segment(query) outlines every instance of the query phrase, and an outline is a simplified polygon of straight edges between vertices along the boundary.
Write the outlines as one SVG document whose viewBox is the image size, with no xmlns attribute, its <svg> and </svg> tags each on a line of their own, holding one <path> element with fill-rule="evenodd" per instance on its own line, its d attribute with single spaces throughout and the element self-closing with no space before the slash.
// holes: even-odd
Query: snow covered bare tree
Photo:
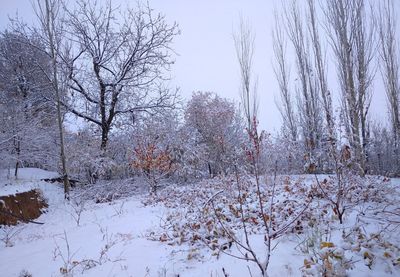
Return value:
<svg viewBox="0 0 400 277">
<path fill-rule="evenodd" d="M 323 51 L 320 39 L 319 30 L 320 27 L 315 5 L 315 0 L 308 0 L 307 2 L 308 14 L 307 12 L 308 22 L 308 28 L 309 34 L 314 56 L 314 66 L 316 70 L 318 84 L 319 86 L 322 103 L 325 115 L 325 123 L 328 128 L 330 139 L 335 139 L 334 130 L 334 119 L 332 103 L 332 98 L 330 92 L 328 88 L 326 68 L 327 68 L 326 61 L 323 55 Z"/>
<path fill-rule="evenodd" d="M 299 85 L 296 85 L 298 108 L 300 123 L 305 149 L 306 171 L 313 171 L 315 166 L 320 167 L 320 153 L 318 153 L 321 145 L 322 131 L 322 119 L 320 111 L 320 90 L 318 84 L 318 79 L 313 70 L 313 66 L 311 58 L 311 52 L 307 35 L 307 31 L 303 17 L 297 1 L 292 1 L 289 5 L 285 7 L 285 24 L 288 36 L 293 46 L 296 62 L 297 78 Z"/>
<path fill-rule="evenodd" d="M 360 175 L 364 175 L 366 171 L 366 146 L 368 142 L 367 120 L 371 99 L 371 86 L 374 76 L 373 59 L 373 55 L 375 47 L 374 28 L 373 22 L 367 14 L 366 7 L 366 1 L 362 0 L 327 0 L 325 11 L 327 32 L 334 53 L 337 66 L 337 72 L 341 90 L 342 114 L 343 120 L 350 145 L 355 155 L 355 161 L 359 168 Z"/>
<path fill-rule="evenodd" d="M 400 87 L 399 54 L 398 42 L 396 40 L 398 34 L 396 30 L 396 16 L 394 6 L 394 1 L 388 0 L 381 6 L 380 6 L 378 18 L 380 43 L 381 63 L 381 71 L 384 81 L 388 105 L 391 132 L 393 137 L 393 165 L 397 170 L 397 174 L 400 174 Z"/>
<path fill-rule="evenodd" d="M 336 158 L 331 158 L 336 155 L 337 141 L 335 126 L 335 120 L 333 110 L 332 97 L 328 88 L 327 73 L 327 62 L 325 58 L 320 38 L 320 27 L 319 20 L 315 2 L 315 0 L 307 0 L 306 12 L 308 33 L 313 52 L 313 61 L 314 71 L 316 75 L 316 81 L 319 88 L 321 102 L 320 106 L 322 107 L 324 120 L 324 126 L 326 131 L 322 134 L 323 138 L 321 141 L 321 147 L 324 153 L 328 153 L 327 157 L 324 158 L 324 165 L 328 170 L 331 169 L 330 163 Z"/>
<path fill-rule="evenodd" d="M 254 117 L 257 117 L 258 106 L 257 91 L 257 79 L 253 81 L 253 66 L 254 46 L 255 36 L 251 29 L 249 23 L 241 16 L 239 30 L 233 36 L 236 53 L 240 69 L 241 82 L 240 91 L 240 96 L 243 110 L 245 118 L 247 122 L 247 128 L 250 129 Z"/>
<path fill-rule="evenodd" d="M 62 36 L 66 33 L 63 33 L 62 22 L 59 17 L 61 6 L 59 1 L 51 0 L 45 0 L 45 3 L 38 1 L 36 6 L 34 6 L 40 25 L 40 29 L 39 31 L 44 39 L 46 44 L 46 51 L 51 61 L 51 73 L 46 76 L 51 84 L 54 93 L 54 97 L 57 110 L 57 117 L 60 145 L 60 156 L 62 167 L 62 176 L 64 187 L 65 198 L 69 200 L 70 183 L 69 182 L 67 166 L 67 160 L 65 152 L 63 119 L 62 115 L 61 102 L 65 86 L 63 86 L 59 73 L 60 69 L 59 61 L 59 57 L 61 53 L 61 48 Z"/>
<path fill-rule="evenodd" d="M 275 76 L 277 80 L 279 86 L 280 96 L 280 100 L 277 104 L 279 110 L 281 114 L 283 120 L 283 124 L 282 128 L 285 137 L 289 137 L 292 142 L 297 141 L 298 137 L 298 129 L 295 112 L 295 108 L 293 105 L 293 98 L 289 83 L 290 79 L 290 70 L 287 59 L 286 52 L 287 44 L 284 32 L 281 27 L 282 22 L 277 14 L 275 16 L 275 24 L 273 32 L 273 43 L 275 59 L 275 64 L 274 68 Z"/>
<path fill-rule="evenodd" d="M 69 85 L 69 100 L 64 104 L 67 109 L 75 115 L 86 120 L 99 128 L 101 132 L 101 149 L 106 150 L 109 138 L 109 133 L 116 121 L 132 120 L 136 113 L 141 112 L 155 113 L 161 109 L 174 108 L 177 93 L 165 88 L 166 73 L 173 63 L 171 45 L 172 40 L 178 33 L 177 24 L 168 25 L 164 16 L 159 14 L 155 15 L 150 7 L 139 4 L 136 8 L 115 9 L 109 0 L 105 5 L 101 6 L 95 1 L 77 1 L 75 9 L 68 12 L 66 25 L 68 29 L 68 36 L 65 41 L 70 50 L 68 56 L 64 57 L 65 66 L 68 71 Z"/>
</svg>

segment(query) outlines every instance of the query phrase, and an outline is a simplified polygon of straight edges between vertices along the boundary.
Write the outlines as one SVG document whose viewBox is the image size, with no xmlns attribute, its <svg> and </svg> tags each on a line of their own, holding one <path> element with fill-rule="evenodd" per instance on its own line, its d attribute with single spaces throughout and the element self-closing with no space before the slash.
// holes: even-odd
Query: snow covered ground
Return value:
<svg viewBox="0 0 400 277">
<path fill-rule="evenodd" d="M 215 255 L 206 247 L 196 246 L 186 243 L 177 244 L 157 238 L 154 234 L 163 228 L 167 215 L 185 208 L 180 202 L 175 202 L 179 206 L 169 205 L 162 201 L 158 202 L 154 200 L 149 202 L 147 194 L 140 194 L 106 203 L 96 203 L 92 201 L 73 201 L 66 203 L 63 198 L 63 190 L 60 185 L 39 181 L 43 178 L 55 177 L 55 173 L 34 169 L 21 169 L 21 174 L 18 180 L 7 179 L 5 172 L 1 172 L 0 187 L 0 196 L 34 188 L 40 188 L 49 204 L 48 212 L 40 216 L 37 221 L 44 222 L 44 225 L 24 224 L 0 229 L 0 276 L 19 276 L 24 270 L 35 276 L 121 276 L 226 276 L 249 276 L 249 269 L 254 276 L 259 276 L 256 265 L 244 260 L 239 260 L 223 254 Z M 352 268 L 347 271 L 348 276 L 400 276 L 400 265 L 393 264 L 399 257 L 399 240 L 397 236 L 398 230 L 390 227 L 380 234 L 380 240 L 376 239 L 379 233 L 374 233 L 381 223 L 374 219 L 362 224 L 363 236 L 371 236 L 360 244 L 355 241 L 351 243 L 341 238 L 341 234 L 354 227 L 356 220 L 356 212 L 351 212 L 347 218 L 345 224 L 330 234 L 330 241 L 340 246 L 337 250 L 346 251 L 345 256 L 352 261 Z M 303 235 L 289 235 L 281 238 L 273 253 L 269 270 L 269 276 L 300 276 L 305 273 L 305 261 L 310 257 L 300 251 Z M 255 234 L 251 236 L 255 251 L 262 253 L 263 247 L 262 236 Z M 177 201 L 172 194 L 173 190 L 162 192 L 160 197 L 171 195 L 170 201 Z M 12 245 L 7 247 L 4 242 L 5 237 L 9 237 Z M 356 245 L 361 249 L 356 251 L 349 251 Z M 186 191 L 186 187 L 180 187 L 175 190 Z M 232 247 L 232 253 L 238 251 Z M 187 193 L 194 192 L 188 188 Z M 396 184 L 400 184 L 399 180 L 395 180 Z"/>
<path fill-rule="evenodd" d="M 33 168 L 24 168 L 19 170 L 17 179 L 14 178 L 14 171 L 4 170 L 0 170 L 0 196 L 14 194 L 20 192 L 28 191 L 34 188 L 41 188 L 42 185 L 48 184 L 43 182 L 37 182 L 42 179 L 53 178 L 60 176 L 55 172 L 46 171 L 41 169 Z M 47 190 L 47 185 L 45 190 Z"/>
</svg>

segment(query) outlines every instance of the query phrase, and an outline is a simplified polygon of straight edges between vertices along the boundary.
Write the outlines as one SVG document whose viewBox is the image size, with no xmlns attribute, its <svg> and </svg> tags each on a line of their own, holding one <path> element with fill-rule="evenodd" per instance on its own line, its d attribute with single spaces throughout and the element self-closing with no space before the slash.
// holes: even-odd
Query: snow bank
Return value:
<svg viewBox="0 0 400 277">
<path fill-rule="evenodd" d="M 6 169 L 0 170 L 0 196 L 10 195 L 21 192 L 29 191 L 33 189 L 41 188 L 43 185 L 48 184 L 39 180 L 49 178 L 54 178 L 59 176 L 58 172 L 53 172 L 40 169 L 36 168 L 23 168 L 19 169 L 17 178 L 14 177 L 13 172 Z"/>
</svg>

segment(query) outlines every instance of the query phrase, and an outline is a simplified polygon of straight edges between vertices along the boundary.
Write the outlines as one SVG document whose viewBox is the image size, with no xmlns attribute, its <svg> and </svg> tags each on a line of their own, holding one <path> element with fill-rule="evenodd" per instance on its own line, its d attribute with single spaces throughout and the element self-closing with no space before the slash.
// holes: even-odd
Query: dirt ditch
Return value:
<svg viewBox="0 0 400 277">
<path fill-rule="evenodd" d="M 45 211 L 48 206 L 46 202 L 43 198 L 41 192 L 38 190 L 32 190 L 24 192 L 18 193 L 12 195 L 4 196 L 0 196 L 0 225 L 15 225 L 21 222 L 31 222 L 45 212 Z"/>
</svg>

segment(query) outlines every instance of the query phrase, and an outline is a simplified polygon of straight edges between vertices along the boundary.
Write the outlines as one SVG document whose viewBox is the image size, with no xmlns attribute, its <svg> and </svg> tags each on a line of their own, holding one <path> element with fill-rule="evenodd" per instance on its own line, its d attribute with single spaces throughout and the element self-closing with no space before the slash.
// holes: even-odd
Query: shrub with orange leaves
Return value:
<svg viewBox="0 0 400 277">
<path fill-rule="evenodd" d="M 149 184 L 152 193 L 156 193 L 157 187 L 160 180 L 169 174 L 172 173 L 175 167 L 173 163 L 172 157 L 168 148 L 163 149 L 159 147 L 154 143 L 140 143 L 136 148 L 135 146 L 134 151 L 133 159 L 131 163 L 132 167 L 141 171 L 146 178 Z"/>
</svg>

